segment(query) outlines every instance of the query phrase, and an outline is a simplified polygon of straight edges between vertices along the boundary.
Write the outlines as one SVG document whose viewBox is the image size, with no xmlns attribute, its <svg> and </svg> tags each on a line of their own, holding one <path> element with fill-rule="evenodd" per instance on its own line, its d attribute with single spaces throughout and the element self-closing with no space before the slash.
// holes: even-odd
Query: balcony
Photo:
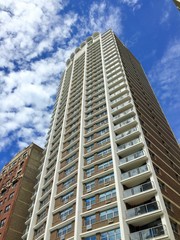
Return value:
<svg viewBox="0 0 180 240">
<path fill-rule="evenodd" d="M 124 81 L 119 83 L 113 87 L 110 88 L 109 91 L 110 94 L 116 92 L 116 91 L 121 89 L 122 87 L 126 85 L 126 82 Z"/>
<path fill-rule="evenodd" d="M 128 92 L 127 87 L 125 87 L 121 89 L 114 93 L 110 95 L 110 100 L 116 99 L 115 98 L 120 96 L 125 93 Z"/>
<path fill-rule="evenodd" d="M 129 93 L 125 93 L 125 94 L 117 98 L 112 101 L 111 102 L 111 107 L 113 107 L 117 106 L 122 102 L 126 100 L 126 101 L 130 99 L 130 97 Z"/>
<path fill-rule="evenodd" d="M 154 196 L 156 191 L 154 187 L 152 182 L 150 181 L 148 182 L 147 182 L 124 191 L 124 201 L 130 204 L 137 204 L 137 205 L 149 200 Z"/>
<path fill-rule="evenodd" d="M 129 129 L 129 128 L 134 127 L 137 123 L 136 117 L 132 117 L 128 119 L 124 121 L 123 121 L 116 125 L 114 127 L 115 132 L 118 133 L 122 132 Z"/>
<path fill-rule="evenodd" d="M 136 232 L 130 234 L 130 240 L 138 240 L 155 239 L 165 239 L 165 236 L 164 236 L 166 233 L 164 226 L 160 225 L 161 226 L 157 226 L 143 230 Z"/>
<path fill-rule="evenodd" d="M 125 111 L 113 117 L 113 121 L 115 124 L 121 120 L 121 122 L 124 118 L 125 119 L 129 118 L 135 115 L 134 110 L 133 112 L 133 108 L 129 108 L 131 109 L 128 109 Z"/>
<path fill-rule="evenodd" d="M 147 165 L 143 165 L 137 168 L 135 168 L 131 170 L 121 174 L 122 184 L 129 188 L 139 184 L 145 181 L 149 178 L 151 173 L 150 172 Z"/>
<path fill-rule="evenodd" d="M 132 225 L 135 226 L 143 226 L 152 222 L 156 220 L 160 215 L 162 213 L 159 206 L 158 202 L 154 201 L 155 202 L 152 202 L 142 205 L 136 207 L 131 209 L 128 209 L 126 213 L 127 217 L 127 223 Z"/>
<path fill-rule="evenodd" d="M 112 108 L 112 113 L 114 114 L 115 113 L 119 113 L 123 111 L 124 111 L 130 107 L 132 107 L 133 106 L 131 100 L 129 100 L 125 102 L 116 107 Z"/>
<path fill-rule="evenodd" d="M 116 143 L 120 144 L 120 142 L 125 141 L 126 138 L 126 142 L 127 141 L 133 138 L 134 136 L 134 138 L 139 136 L 140 134 L 140 132 L 139 132 L 137 127 L 135 127 L 131 128 L 131 129 L 124 132 L 116 136 Z"/>
<path fill-rule="evenodd" d="M 117 148 L 118 155 L 124 156 L 123 155 L 127 154 L 127 152 L 133 151 L 138 147 L 143 147 L 143 143 L 141 138 L 136 138 L 126 143 L 122 144 L 119 146 Z"/>
<path fill-rule="evenodd" d="M 147 158 L 146 153 L 145 155 L 145 151 L 141 150 L 138 151 L 123 158 L 122 158 L 119 160 L 120 168 L 121 169 L 125 171 L 130 169 L 135 168 L 141 165 L 146 162 Z"/>
</svg>

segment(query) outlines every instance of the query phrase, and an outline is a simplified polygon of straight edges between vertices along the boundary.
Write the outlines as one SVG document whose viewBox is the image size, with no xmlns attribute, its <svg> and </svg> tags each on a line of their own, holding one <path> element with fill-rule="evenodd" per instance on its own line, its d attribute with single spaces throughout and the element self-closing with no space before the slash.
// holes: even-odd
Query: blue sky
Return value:
<svg viewBox="0 0 180 240">
<path fill-rule="evenodd" d="M 45 142 L 45 138 L 49 125 L 53 105 L 57 88 L 61 74 L 65 66 L 65 62 L 76 47 L 95 31 L 104 32 L 111 27 L 124 44 L 128 47 L 141 63 L 165 114 L 176 137 L 180 142 L 180 125 L 179 118 L 180 100 L 179 96 L 180 90 L 180 13 L 171 0 L 153 0 L 149 1 L 139 0 L 105 0 L 99 1 L 81 0 L 77 1 L 71 0 L 53 0 L 49 1 L 45 0 L 8 0 L 0 3 L 0 50 L 1 54 L 0 63 L 0 100 L 1 104 L 0 113 L 0 169 L 6 163 L 20 150 L 33 142 L 43 147 Z"/>
</svg>

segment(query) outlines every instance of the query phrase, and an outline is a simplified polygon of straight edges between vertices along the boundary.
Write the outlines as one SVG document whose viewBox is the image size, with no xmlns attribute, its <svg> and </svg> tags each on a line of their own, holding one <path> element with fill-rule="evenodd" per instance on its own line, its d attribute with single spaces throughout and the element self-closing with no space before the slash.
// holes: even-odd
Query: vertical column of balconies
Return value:
<svg viewBox="0 0 180 240">
<path fill-rule="evenodd" d="M 83 240 L 90 239 L 101 239 L 111 234 L 111 237 L 116 235 L 118 240 L 120 235 L 118 221 L 118 215 L 114 179 L 109 132 L 107 116 L 107 106 L 106 106 L 103 71 L 100 40 L 99 39 L 93 43 L 89 44 L 87 51 L 86 88 L 85 129 L 84 140 L 85 138 L 84 149 L 84 164 L 83 168 L 84 172 L 83 187 L 83 193 L 82 200 L 83 198 L 82 221 L 82 232 L 81 236 Z"/>
<path fill-rule="evenodd" d="M 48 134 L 48 144 L 46 144 L 46 148 L 45 155 L 42 160 L 44 162 L 40 168 L 41 172 L 37 177 L 38 181 L 34 188 L 36 189 L 34 196 L 32 197 L 33 201 L 32 205 L 29 210 L 30 214 L 29 218 L 26 222 L 28 230 L 22 238 L 30 240 L 33 239 L 43 239 L 45 228 L 46 226 L 47 216 L 49 208 L 49 202 L 51 194 L 51 189 L 52 187 L 55 168 L 58 148 L 62 125 L 63 118 L 63 114 L 65 110 L 65 103 L 67 99 L 69 82 L 70 80 L 72 67 L 70 65 L 62 79 L 63 83 L 62 88 L 59 86 L 56 103 L 54 107 L 54 110 L 51 122 L 51 127 Z"/>
<path fill-rule="evenodd" d="M 104 58 L 109 101 L 111 109 L 111 120 L 114 126 L 113 133 L 114 131 L 114 140 L 116 148 L 116 160 L 118 158 L 120 185 L 121 183 L 120 189 L 122 190 L 120 198 L 123 199 L 123 203 L 125 211 L 123 215 L 123 209 L 121 215 L 123 221 L 125 216 L 125 221 L 122 233 L 127 225 L 128 226 L 130 234 L 125 233 L 122 239 L 146 239 L 145 236 L 157 237 L 168 238 L 165 228 L 162 224 L 161 217 L 163 215 L 161 206 L 156 188 L 156 184 L 152 175 L 152 164 L 149 164 L 148 158 L 149 158 L 143 134 L 139 122 L 132 98 L 120 58 L 115 56 L 119 55 L 118 52 L 113 35 L 110 30 L 110 32 L 103 36 L 103 52 Z"/>
<path fill-rule="evenodd" d="M 81 116 L 81 107 L 82 91 L 84 75 L 84 65 L 85 55 L 84 53 L 79 57 L 74 59 L 74 67 L 73 71 L 72 82 L 69 99 L 68 110 L 67 114 L 66 121 L 63 144 L 60 157 L 60 165 L 59 176 L 57 182 L 57 193 L 55 197 L 55 206 L 53 212 L 53 218 L 51 232 L 51 239 L 73 239 L 74 233 L 75 220 L 76 204 L 77 182 L 78 171 L 79 153 L 80 122 Z"/>
</svg>

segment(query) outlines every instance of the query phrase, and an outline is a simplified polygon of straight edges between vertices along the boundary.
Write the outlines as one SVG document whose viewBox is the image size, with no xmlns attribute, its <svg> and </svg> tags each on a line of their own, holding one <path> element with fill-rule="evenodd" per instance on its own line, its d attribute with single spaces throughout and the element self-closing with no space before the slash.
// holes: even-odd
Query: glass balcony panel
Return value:
<svg viewBox="0 0 180 240">
<path fill-rule="evenodd" d="M 150 239 L 160 236 L 164 235 L 165 233 L 164 227 L 161 225 L 159 226 L 158 226 L 147 229 L 137 232 L 131 233 L 130 238 L 132 240 L 143 240 Z"/>
<path fill-rule="evenodd" d="M 121 177 L 123 180 L 128 178 L 131 177 L 135 176 L 148 170 L 148 169 L 147 165 L 144 165 L 138 168 L 136 168 L 122 174 Z"/>
<path fill-rule="evenodd" d="M 127 210 L 127 218 L 129 218 L 136 217 L 136 216 L 151 212 L 157 210 L 158 210 L 158 203 L 156 202 L 153 202 L 143 205 Z"/>
<path fill-rule="evenodd" d="M 137 152 L 128 156 L 121 159 L 120 160 L 120 164 L 121 164 L 131 161 L 140 157 L 144 155 L 145 155 L 143 150 L 141 150 Z"/>
<path fill-rule="evenodd" d="M 114 127 L 115 130 L 125 125 L 134 121 L 135 119 L 135 117 L 131 117 L 133 118 L 129 118 L 129 119 L 124 121 L 120 123 Z"/>
<path fill-rule="evenodd" d="M 141 185 L 139 185 L 135 187 L 128 189 L 124 191 L 124 197 L 129 197 L 133 195 L 135 195 L 148 190 L 152 188 L 152 183 L 150 182 L 146 182 L 148 183 L 145 183 Z"/>
<path fill-rule="evenodd" d="M 118 140 L 124 137 L 129 135 L 134 132 L 138 130 L 138 128 L 136 127 L 133 128 L 120 134 L 116 137 L 116 140 Z"/>
<path fill-rule="evenodd" d="M 140 138 L 136 138 L 138 139 L 135 139 L 131 141 L 126 143 L 119 146 L 118 147 L 118 151 L 125 149 L 136 144 L 140 142 Z"/>
</svg>

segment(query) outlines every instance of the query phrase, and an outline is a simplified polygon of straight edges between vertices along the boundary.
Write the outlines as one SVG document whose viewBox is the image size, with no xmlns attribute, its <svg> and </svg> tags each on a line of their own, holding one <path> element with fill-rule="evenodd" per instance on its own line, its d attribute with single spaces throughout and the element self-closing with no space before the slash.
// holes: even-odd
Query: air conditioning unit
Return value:
<svg viewBox="0 0 180 240">
<path fill-rule="evenodd" d="M 92 224 L 90 224 L 86 226 L 86 230 L 91 230 L 92 228 Z"/>
<path fill-rule="evenodd" d="M 85 209 L 89 210 L 93 207 L 90 205 L 89 205 L 85 207 L 87 208 Z"/>
<path fill-rule="evenodd" d="M 109 219 L 108 220 L 109 225 L 110 224 L 114 222 L 115 221 L 111 218 Z"/>
</svg>

